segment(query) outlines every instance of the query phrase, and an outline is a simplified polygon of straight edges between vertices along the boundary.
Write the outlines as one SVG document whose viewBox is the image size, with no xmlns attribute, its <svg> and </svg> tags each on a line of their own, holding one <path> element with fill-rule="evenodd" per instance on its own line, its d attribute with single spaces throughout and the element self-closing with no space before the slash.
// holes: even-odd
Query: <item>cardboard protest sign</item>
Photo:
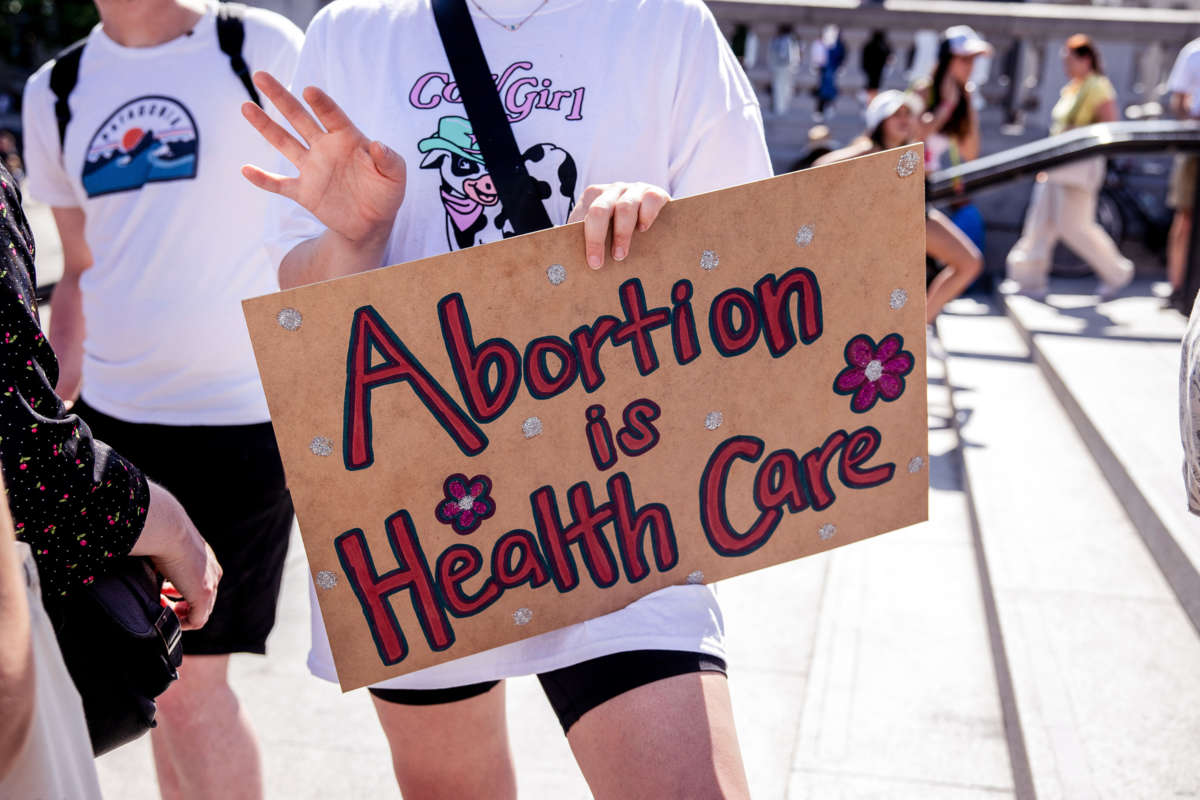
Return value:
<svg viewBox="0 0 1200 800">
<path fill-rule="evenodd" d="M 596 271 L 585 266 L 581 226 L 575 225 L 245 301 L 245 311 L 342 687 L 349 689 L 606 614 L 664 586 L 717 580 L 873 536 L 927 519 L 923 186 L 918 146 L 672 202 L 649 232 L 636 235 L 631 257 Z"/>
</svg>

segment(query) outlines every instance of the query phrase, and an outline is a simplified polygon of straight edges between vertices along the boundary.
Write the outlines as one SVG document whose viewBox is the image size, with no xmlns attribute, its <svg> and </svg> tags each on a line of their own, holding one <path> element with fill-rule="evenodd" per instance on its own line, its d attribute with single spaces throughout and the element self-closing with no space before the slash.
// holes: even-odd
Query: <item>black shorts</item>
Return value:
<svg viewBox="0 0 1200 800">
<path fill-rule="evenodd" d="M 726 675 L 726 663 L 718 657 L 702 653 L 662 650 L 638 650 L 607 655 L 537 675 L 565 734 L 586 713 L 614 697 L 641 686 L 670 677 L 697 672 L 714 672 Z M 489 681 L 439 690 L 370 689 L 371 694 L 387 702 L 410 705 L 436 705 L 468 699 L 490 691 L 500 681 Z"/>
<path fill-rule="evenodd" d="M 80 400 L 73 409 L 88 424 L 95 438 L 107 444 L 143 471 L 147 478 L 165 487 L 177 498 L 212 549 L 223 569 L 214 609 L 204 629 L 183 632 L 184 655 L 211 655 L 241 652 L 264 654 L 266 640 L 274 624 L 280 585 L 293 519 L 293 509 L 271 423 L 229 426 L 181 426 L 125 422 L 102 413 Z"/>
</svg>

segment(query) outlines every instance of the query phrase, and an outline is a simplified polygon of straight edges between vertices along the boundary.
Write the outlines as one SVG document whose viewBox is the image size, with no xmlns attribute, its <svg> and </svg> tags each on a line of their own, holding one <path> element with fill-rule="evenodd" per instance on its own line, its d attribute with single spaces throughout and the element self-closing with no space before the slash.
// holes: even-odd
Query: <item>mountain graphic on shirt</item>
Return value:
<svg viewBox="0 0 1200 800">
<path fill-rule="evenodd" d="M 139 189 L 147 183 L 195 178 L 198 158 L 198 135 L 191 114 L 178 102 L 168 97 L 141 97 L 123 105 L 106 120 L 92 137 L 84 162 L 81 181 L 88 197 Z"/>
</svg>

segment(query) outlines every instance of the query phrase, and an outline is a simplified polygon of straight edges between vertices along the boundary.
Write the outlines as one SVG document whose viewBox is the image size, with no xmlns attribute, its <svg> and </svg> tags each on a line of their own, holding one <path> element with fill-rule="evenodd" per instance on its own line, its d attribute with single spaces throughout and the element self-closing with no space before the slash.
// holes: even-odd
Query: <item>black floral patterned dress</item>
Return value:
<svg viewBox="0 0 1200 800">
<path fill-rule="evenodd" d="M 92 582 L 113 560 L 128 553 L 143 529 L 149 498 L 147 481 L 139 470 L 101 442 L 94 441 L 86 424 L 76 415 L 68 413 L 54 389 L 58 376 L 58 362 L 40 326 L 35 299 L 34 244 L 14 179 L 0 163 L 0 460 L 18 538 L 30 544 L 40 573 L 43 595 L 48 601 L 68 594 L 74 588 Z"/>
</svg>

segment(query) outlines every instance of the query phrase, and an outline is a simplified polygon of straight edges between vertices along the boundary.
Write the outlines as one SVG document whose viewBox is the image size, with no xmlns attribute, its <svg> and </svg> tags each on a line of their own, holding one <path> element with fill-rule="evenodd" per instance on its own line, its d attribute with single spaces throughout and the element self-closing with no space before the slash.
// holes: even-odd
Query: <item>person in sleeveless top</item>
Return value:
<svg viewBox="0 0 1200 800">
<path fill-rule="evenodd" d="M 1038 174 L 1027 211 L 1021 236 L 1006 258 L 1008 276 L 1019 291 L 1038 297 L 1046 293 L 1054 249 L 1060 239 L 1091 265 L 1100 280 L 1099 295 L 1102 301 L 1115 297 L 1133 278 L 1133 263 L 1122 255 L 1111 238 L 1095 219 L 1097 197 L 1105 175 L 1106 161 L 1101 156 L 1064 165 Z M 1115 121 L 1119 118 L 1115 90 L 1103 71 L 1098 50 L 1086 35 L 1077 34 L 1067 40 L 1063 50 L 1063 65 L 1069 79 L 1052 111 L 1051 136 L 1094 123 Z"/>
</svg>

